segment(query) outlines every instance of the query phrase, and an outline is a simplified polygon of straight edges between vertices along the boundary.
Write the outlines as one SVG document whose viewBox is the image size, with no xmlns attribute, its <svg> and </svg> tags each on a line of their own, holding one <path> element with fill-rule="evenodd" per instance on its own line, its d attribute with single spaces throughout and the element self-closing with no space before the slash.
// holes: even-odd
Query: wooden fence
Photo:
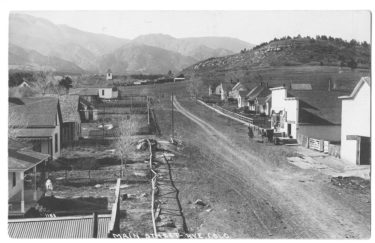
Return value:
<svg viewBox="0 0 375 243">
<path fill-rule="evenodd" d="M 109 231 L 108 236 L 109 238 L 113 238 L 113 234 L 118 234 L 120 231 L 120 226 L 119 228 L 120 222 L 120 192 L 121 180 L 119 177 L 117 180 L 115 192 L 115 201 L 113 205 L 112 206 L 111 218 L 109 224 Z"/>
<path fill-rule="evenodd" d="M 221 112 L 225 114 L 233 117 L 242 121 L 246 122 L 250 124 L 253 124 L 254 120 L 253 119 L 239 114 L 225 109 L 215 104 L 212 104 L 212 108 L 213 107 Z"/>
<path fill-rule="evenodd" d="M 149 142 L 151 141 L 147 140 L 148 142 L 150 155 L 149 158 L 149 162 L 150 170 L 153 176 L 151 180 L 151 186 L 152 190 L 151 195 L 152 196 L 151 201 L 151 212 L 153 227 L 154 235 L 156 238 L 157 234 L 156 222 L 155 213 L 155 195 L 157 191 L 157 180 L 158 174 L 153 170 L 152 159 L 153 156 L 151 143 Z"/>
<path fill-rule="evenodd" d="M 304 147 L 315 150 L 340 158 L 340 152 L 341 146 L 338 144 L 333 143 L 329 141 L 318 139 L 308 137 L 302 134 L 298 134 L 297 136 L 297 140 L 299 144 Z"/>
</svg>

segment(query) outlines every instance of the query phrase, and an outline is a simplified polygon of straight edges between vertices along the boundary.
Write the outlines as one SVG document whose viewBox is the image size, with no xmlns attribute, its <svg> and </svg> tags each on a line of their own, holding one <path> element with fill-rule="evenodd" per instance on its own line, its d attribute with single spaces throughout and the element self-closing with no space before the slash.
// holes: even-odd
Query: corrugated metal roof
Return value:
<svg viewBox="0 0 375 243">
<path fill-rule="evenodd" d="M 46 239 L 75 238 L 93 238 L 93 233 L 94 221 L 93 216 L 71 216 L 69 217 L 45 218 L 37 218 L 23 219 L 9 220 L 8 225 L 8 233 L 11 238 L 35 238 Z M 108 227 L 111 215 L 98 215 L 98 238 L 107 238 L 108 232 Z"/>
</svg>

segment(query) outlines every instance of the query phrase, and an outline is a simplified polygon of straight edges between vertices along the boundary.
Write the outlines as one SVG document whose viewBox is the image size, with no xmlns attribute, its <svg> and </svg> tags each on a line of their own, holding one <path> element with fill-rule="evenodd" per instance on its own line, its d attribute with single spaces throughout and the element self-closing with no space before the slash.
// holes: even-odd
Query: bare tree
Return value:
<svg viewBox="0 0 375 243">
<path fill-rule="evenodd" d="M 189 82 L 188 87 L 187 85 L 187 90 L 190 95 L 196 99 L 198 98 L 198 96 L 199 92 L 203 85 L 203 82 L 201 78 L 199 78 L 193 77 Z"/>
<path fill-rule="evenodd" d="M 19 134 L 20 130 L 20 129 L 25 128 L 28 126 L 27 118 L 26 120 L 25 117 L 23 113 L 17 112 L 15 110 L 11 109 L 9 109 L 8 116 L 8 138 L 15 139 L 16 139 Z"/>
<path fill-rule="evenodd" d="M 54 80 L 51 72 L 45 71 L 41 71 L 34 74 L 35 84 L 35 88 L 43 95 L 45 95 L 48 89 L 52 86 L 53 86 L 53 82 Z"/>
<path fill-rule="evenodd" d="M 134 148 L 133 143 L 135 142 L 135 138 L 131 136 L 133 136 L 138 131 L 139 127 L 139 121 L 132 116 L 128 119 L 124 119 L 119 122 L 118 135 L 118 137 L 115 145 L 116 151 L 121 161 L 121 177 L 125 176 L 124 175 L 124 167 L 126 167 L 126 164 L 129 159 L 134 151 Z"/>
</svg>

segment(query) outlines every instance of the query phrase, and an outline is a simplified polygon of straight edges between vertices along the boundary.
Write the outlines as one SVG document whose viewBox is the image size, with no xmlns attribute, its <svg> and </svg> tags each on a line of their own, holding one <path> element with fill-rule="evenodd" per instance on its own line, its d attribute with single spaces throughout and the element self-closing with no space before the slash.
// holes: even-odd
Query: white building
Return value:
<svg viewBox="0 0 375 243">
<path fill-rule="evenodd" d="M 342 100 L 342 116 L 341 139 L 341 158 L 354 164 L 370 164 L 371 160 L 371 86 L 371 81 L 370 77 L 362 77 L 350 95 L 338 97 Z"/>
<path fill-rule="evenodd" d="M 26 87 L 30 88 L 30 85 L 25 81 L 24 81 L 17 87 Z"/>
<path fill-rule="evenodd" d="M 110 87 L 108 88 L 99 88 L 99 98 L 104 99 L 114 99 L 118 98 L 118 89 L 116 87 L 110 88 Z"/>
<path fill-rule="evenodd" d="M 112 73 L 111 69 L 108 69 L 107 72 L 106 76 L 106 80 L 112 80 L 113 76 L 112 78 Z"/>
</svg>

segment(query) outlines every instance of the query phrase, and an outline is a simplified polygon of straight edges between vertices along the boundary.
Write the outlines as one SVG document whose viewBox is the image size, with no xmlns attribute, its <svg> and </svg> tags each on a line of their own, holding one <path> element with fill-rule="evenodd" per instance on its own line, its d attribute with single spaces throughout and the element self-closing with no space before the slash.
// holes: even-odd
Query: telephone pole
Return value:
<svg viewBox="0 0 375 243">
<path fill-rule="evenodd" d="M 174 98 L 173 92 L 172 91 L 171 102 L 172 107 L 171 112 L 172 112 L 171 115 L 171 122 L 172 136 L 173 141 L 174 139 L 174 106 L 173 102 Z"/>
</svg>

